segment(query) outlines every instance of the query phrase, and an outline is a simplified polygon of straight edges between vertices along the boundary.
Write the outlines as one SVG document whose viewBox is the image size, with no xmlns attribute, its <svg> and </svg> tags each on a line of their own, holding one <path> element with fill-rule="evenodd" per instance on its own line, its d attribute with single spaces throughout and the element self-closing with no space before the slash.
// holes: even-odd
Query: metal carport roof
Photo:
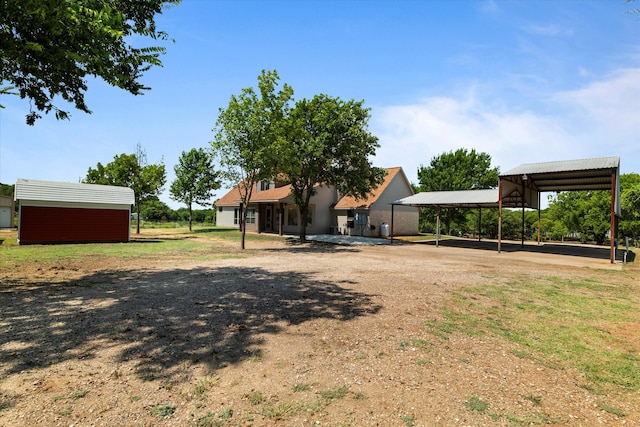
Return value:
<svg viewBox="0 0 640 427">
<path fill-rule="evenodd" d="M 525 191 L 525 198 L 524 205 L 528 207 L 536 207 L 536 200 L 531 200 L 536 193 L 547 192 L 575 191 L 588 190 L 604 190 L 615 191 L 615 214 L 620 216 L 620 206 L 619 169 L 620 159 L 618 155 L 608 157 L 524 164 L 510 170 L 500 175 L 500 180 L 503 186 L 502 200 L 505 206 L 511 205 L 522 206 L 522 192 L 517 190 L 523 186 L 530 191 Z"/>
<path fill-rule="evenodd" d="M 394 205 L 440 208 L 489 208 L 516 207 L 540 209 L 540 193 L 545 192 L 577 191 L 582 190 L 608 190 L 612 191 L 611 224 L 612 230 L 616 228 L 616 216 L 620 216 L 620 198 L 619 156 L 524 164 L 499 175 L 498 189 L 484 190 L 426 192 L 420 193 L 392 202 L 392 213 Z M 611 245 L 611 262 L 613 263 L 614 245 L 612 240 Z M 498 246 L 499 251 L 501 238 L 499 233 Z M 393 228 L 390 235 L 393 237 Z"/>
<path fill-rule="evenodd" d="M 448 191 L 422 192 L 393 202 L 394 205 L 421 207 L 444 208 L 454 208 L 458 207 L 475 208 L 497 208 L 499 205 L 499 199 L 498 188 L 494 189 L 457 191 Z"/>
</svg>

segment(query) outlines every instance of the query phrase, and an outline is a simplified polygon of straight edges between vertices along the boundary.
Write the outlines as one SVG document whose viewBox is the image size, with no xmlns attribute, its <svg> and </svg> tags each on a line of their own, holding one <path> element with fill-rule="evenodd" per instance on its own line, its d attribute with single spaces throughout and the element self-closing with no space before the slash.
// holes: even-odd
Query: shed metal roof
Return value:
<svg viewBox="0 0 640 427">
<path fill-rule="evenodd" d="M 27 179 L 17 179 L 15 187 L 15 200 L 49 201 L 54 202 L 83 203 L 108 204 L 121 205 L 130 205 L 135 204 L 135 198 L 134 191 L 127 187 L 110 186 L 102 185 L 46 181 Z"/>
</svg>

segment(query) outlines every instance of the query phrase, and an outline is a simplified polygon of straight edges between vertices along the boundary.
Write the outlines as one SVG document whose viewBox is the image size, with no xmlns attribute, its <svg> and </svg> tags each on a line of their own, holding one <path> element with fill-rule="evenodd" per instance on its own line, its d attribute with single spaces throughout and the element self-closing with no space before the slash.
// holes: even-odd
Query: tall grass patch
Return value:
<svg viewBox="0 0 640 427">
<path fill-rule="evenodd" d="M 605 283 L 590 279 L 576 280 L 554 277 L 535 279 L 524 277 L 502 284 L 466 287 L 451 294 L 442 313 L 442 320 L 427 320 L 424 325 L 429 331 L 445 339 L 452 332 L 462 332 L 470 335 L 485 334 L 494 334 L 523 347 L 527 353 L 533 353 L 532 359 L 551 367 L 572 367 L 583 373 L 588 380 L 599 386 L 610 386 L 633 390 L 640 390 L 640 360 L 637 349 L 613 332 L 620 328 L 624 328 L 637 321 L 640 304 L 630 296 L 631 288 L 625 285 Z"/>
</svg>

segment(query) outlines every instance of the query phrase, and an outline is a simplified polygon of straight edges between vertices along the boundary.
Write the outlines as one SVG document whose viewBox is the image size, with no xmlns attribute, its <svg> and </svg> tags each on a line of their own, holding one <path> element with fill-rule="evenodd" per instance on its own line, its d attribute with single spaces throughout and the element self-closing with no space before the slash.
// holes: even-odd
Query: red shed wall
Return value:
<svg viewBox="0 0 640 427">
<path fill-rule="evenodd" d="M 19 234 L 20 244 L 47 243 L 96 242 L 127 242 L 129 238 L 130 214 L 128 210 L 106 209 L 72 208 L 28 206 L 22 206 L 20 211 Z"/>
</svg>

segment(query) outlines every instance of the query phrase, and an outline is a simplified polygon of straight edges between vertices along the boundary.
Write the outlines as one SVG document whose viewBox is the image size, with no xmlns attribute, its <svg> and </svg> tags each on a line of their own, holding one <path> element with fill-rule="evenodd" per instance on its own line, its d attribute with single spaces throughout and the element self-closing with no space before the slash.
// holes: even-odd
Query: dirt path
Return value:
<svg viewBox="0 0 640 427">
<path fill-rule="evenodd" d="M 443 339 L 427 332 L 424 322 L 441 317 L 443 299 L 459 287 L 508 281 L 514 275 L 569 277 L 607 281 L 620 266 L 592 260 L 545 254 L 518 254 L 409 244 L 375 247 L 352 247 L 258 243 L 247 257 L 199 261 L 176 258 L 143 265 L 94 260 L 41 271 L 1 272 L 0 371 L 0 426 L 128 426 L 149 425 L 203 426 L 320 425 L 341 426 L 524 425 L 547 424 L 576 425 L 634 425 L 640 423 L 639 393 L 621 393 L 604 397 L 589 390 L 579 372 L 546 366 L 535 360 L 516 356 L 515 345 L 491 336 L 474 336 L 456 332 Z M 603 399 L 624 412 L 624 417 L 601 409 Z"/>
</svg>

